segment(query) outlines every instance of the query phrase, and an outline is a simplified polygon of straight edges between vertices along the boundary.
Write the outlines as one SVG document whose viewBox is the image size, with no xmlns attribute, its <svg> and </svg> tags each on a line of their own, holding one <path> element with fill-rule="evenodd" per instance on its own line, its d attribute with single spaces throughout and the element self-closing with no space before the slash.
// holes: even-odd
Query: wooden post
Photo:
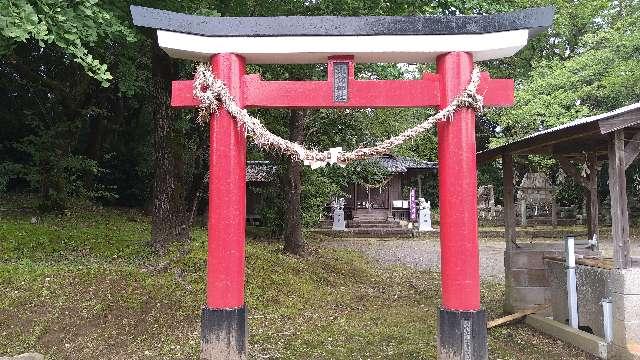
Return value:
<svg viewBox="0 0 640 360">
<path fill-rule="evenodd" d="M 515 214 L 514 191 L 514 182 L 513 155 L 509 153 L 502 154 L 503 185 L 503 206 L 505 229 L 505 236 L 506 248 L 509 249 L 515 245 L 516 241 L 516 223 Z"/>
<path fill-rule="evenodd" d="M 598 175 L 597 162 L 597 154 L 594 152 L 588 154 L 588 166 L 590 171 L 589 176 L 588 184 L 589 184 L 590 207 L 589 216 L 590 231 L 589 236 L 590 241 L 593 237 L 598 235 L 598 224 L 599 202 L 597 188 L 597 179 Z"/>
<path fill-rule="evenodd" d="M 584 223 L 587 228 L 587 235 L 590 239 L 593 233 L 591 219 L 591 194 L 589 180 L 587 177 L 586 185 L 583 190 L 583 215 Z"/>
<path fill-rule="evenodd" d="M 387 202 L 388 206 L 387 213 L 387 220 L 389 221 L 393 220 L 392 208 L 393 208 L 391 192 L 391 181 L 389 181 L 386 186 L 387 186 Z"/>
<path fill-rule="evenodd" d="M 615 267 L 621 269 L 629 268 L 631 265 L 627 200 L 624 152 L 624 130 L 616 130 L 610 137 L 608 150 L 609 162 L 609 186 L 611 201 L 612 233 L 612 237 Z"/>
<path fill-rule="evenodd" d="M 558 208 L 556 198 L 555 199 L 556 193 L 556 189 L 554 186 L 551 197 L 551 218 L 552 228 L 555 229 L 558 225 Z"/>
<path fill-rule="evenodd" d="M 353 194 L 354 198 L 354 204 L 352 212 L 353 219 L 354 221 L 357 217 L 358 211 L 358 188 L 359 184 L 356 182 L 354 182 L 354 190 Z"/>
</svg>

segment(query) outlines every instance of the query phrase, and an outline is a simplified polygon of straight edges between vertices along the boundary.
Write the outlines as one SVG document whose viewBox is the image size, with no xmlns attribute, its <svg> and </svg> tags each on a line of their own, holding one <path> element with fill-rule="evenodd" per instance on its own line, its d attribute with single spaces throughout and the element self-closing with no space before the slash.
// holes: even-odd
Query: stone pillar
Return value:
<svg viewBox="0 0 640 360">
<path fill-rule="evenodd" d="M 613 323 L 613 339 L 612 348 L 615 359 L 640 359 L 640 268 L 630 268 L 628 269 L 616 269 L 612 271 L 610 282 L 614 316 Z"/>
<path fill-rule="evenodd" d="M 419 214 L 419 222 L 418 231 L 433 231 L 431 219 L 431 207 L 430 202 L 425 202 L 423 198 L 419 198 L 420 205 Z"/>
<path fill-rule="evenodd" d="M 332 230 L 336 230 L 343 231 L 346 229 L 345 223 L 344 210 L 341 208 L 337 208 L 334 210 L 333 217 L 333 221 Z"/>
<path fill-rule="evenodd" d="M 561 246 L 557 244 L 553 245 L 541 244 L 520 244 L 519 248 L 508 248 L 505 252 L 505 289 L 504 310 L 508 313 L 512 313 L 521 310 L 529 309 L 535 306 L 550 303 L 550 299 L 551 291 L 544 262 L 544 255 L 562 256 L 563 250 Z"/>
</svg>

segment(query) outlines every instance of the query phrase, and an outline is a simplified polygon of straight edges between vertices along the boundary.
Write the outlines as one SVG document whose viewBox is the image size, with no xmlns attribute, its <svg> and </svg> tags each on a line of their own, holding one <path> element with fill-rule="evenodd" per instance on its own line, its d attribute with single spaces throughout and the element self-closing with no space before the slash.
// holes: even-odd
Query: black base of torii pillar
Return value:
<svg viewBox="0 0 640 360">
<path fill-rule="evenodd" d="M 247 357 L 247 322 L 246 309 L 244 306 L 236 309 L 211 309 L 206 307 L 202 307 L 201 322 L 201 360 L 245 360 Z"/>
<path fill-rule="evenodd" d="M 470 311 L 458 311 L 441 309 L 439 315 L 439 329 L 438 360 L 488 360 L 487 343 L 487 327 L 486 314 L 484 310 Z"/>
</svg>

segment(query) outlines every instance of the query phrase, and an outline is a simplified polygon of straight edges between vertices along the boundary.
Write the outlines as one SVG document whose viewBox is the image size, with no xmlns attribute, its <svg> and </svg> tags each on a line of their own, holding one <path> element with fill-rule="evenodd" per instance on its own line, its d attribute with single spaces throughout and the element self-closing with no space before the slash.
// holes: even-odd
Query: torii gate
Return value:
<svg viewBox="0 0 640 360">
<path fill-rule="evenodd" d="M 528 39 L 552 24 L 554 8 L 538 8 L 503 14 L 479 16 L 353 17 L 270 17 L 248 18 L 194 16 L 141 7 L 131 6 L 134 25 L 157 30 L 158 43 L 170 56 L 210 62 L 216 77 L 224 82 L 242 108 L 335 108 L 444 107 L 468 85 L 474 62 L 511 56 L 527 44 Z M 438 123 L 442 305 L 439 319 L 439 359 L 487 359 L 486 316 L 480 305 L 479 257 L 477 233 L 477 187 L 475 131 L 475 112 L 470 109 L 459 109 L 451 121 Z M 245 135 L 225 108 L 212 117 L 210 125 L 210 168 L 208 230 L 207 301 L 202 310 L 202 359 L 246 359 L 247 319 L 244 301 L 245 233 Z M 246 64 L 286 64 L 323 63 L 328 63 L 328 81 L 262 81 L 258 75 L 244 73 Z M 436 60 L 436 74 L 425 73 L 421 80 L 355 80 L 354 62 L 383 63 L 424 63 Z M 514 85 L 511 79 L 491 79 L 484 73 L 477 92 L 484 96 L 484 106 L 508 106 L 513 104 Z M 177 107 L 194 107 L 200 104 L 193 96 L 192 81 L 174 81 L 171 105 Z"/>
</svg>

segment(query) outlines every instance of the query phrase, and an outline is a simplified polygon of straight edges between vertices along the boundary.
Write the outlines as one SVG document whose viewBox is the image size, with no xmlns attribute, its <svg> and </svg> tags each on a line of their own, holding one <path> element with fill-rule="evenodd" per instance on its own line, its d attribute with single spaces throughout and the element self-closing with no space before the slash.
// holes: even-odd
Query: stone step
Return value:
<svg viewBox="0 0 640 360">
<path fill-rule="evenodd" d="M 347 228 L 404 228 L 397 222 L 392 221 L 388 221 L 384 220 L 349 220 L 345 223 Z M 332 228 L 334 222 L 327 220 L 323 220 L 318 224 L 318 228 Z"/>
<path fill-rule="evenodd" d="M 387 223 L 373 224 L 361 224 L 347 223 L 346 228 L 351 229 L 364 229 L 362 228 L 369 229 L 407 229 L 398 224 Z M 330 229 L 334 226 L 329 223 L 323 223 L 318 225 L 318 228 L 326 229 Z"/>
<path fill-rule="evenodd" d="M 387 229 L 402 228 L 401 224 L 389 222 L 377 223 L 362 223 L 354 222 L 352 223 L 347 223 L 347 227 L 350 228 L 385 228 Z"/>
<path fill-rule="evenodd" d="M 384 212 L 386 213 L 358 213 L 353 215 L 356 217 L 369 217 L 382 218 L 386 218 L 388 215 L 388 213 Z"/>
<path fill-rule="evenodd" d="M 387 233 L 394 234 L 411 233 L 412 231 L 408 229 L 402 228 L 380 228 L 364 227 L 360 227 L 358 228 L 352 228 L 348 230 L 350 230 L 354 233 L 376 232 L 377 233 Z"/>
<path fill-rule="evenodd" d="M 352 221 L 352 222 L 362 224 L 369 224 L 388 223 L 392 223 L 385 218 L 385 219 L 367 219 L 357 218 L 353 220 Z"/>
<path fill-rule="evenodd" d="M 328 229 L 314 229 L 313 232 L 333 237 L 348 238 L 398 238 L 413 237 L 414 233 L 412 230 L 400 228 L 402 229 L 366 228 L 348 228 L 344 231 L 339 231 Z"/>
</svg>

